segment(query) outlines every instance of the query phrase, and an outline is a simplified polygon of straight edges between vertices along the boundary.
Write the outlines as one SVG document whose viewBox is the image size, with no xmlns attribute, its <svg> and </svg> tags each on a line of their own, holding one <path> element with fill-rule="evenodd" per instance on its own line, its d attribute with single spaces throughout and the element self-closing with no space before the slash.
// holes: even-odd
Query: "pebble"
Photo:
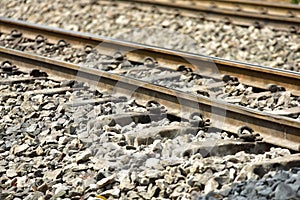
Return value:
<svg viewBox="0 0 300 200">
<path fill-rule="evenodd" d="M 10 178 L 17 176 L 16 170 L 12 169 L 9 169 L 6 171 L 6 175 Z"/>
<path fill-rule="evenodd" d="M 287 184 L 283 183 L 279 183 L 276 188 L 275 191 L 275 199 L 289 199 L 296 198 L 296 191 L 295 191 Z"/>
<path fill-rule="evenodd" d="M 90 149 L 89 149 L 87 150 L 86 150 L 77 154 L 76 157 L 76 161 L 77 163 L 81 163 L 86 161 L 89 160 L 89 159 L 92 155 L 92 153 Z"/>
<path fill-rule="evenodd" d="M 155 158 L 150 158 L 146 160 L 145 166 L 148 168 L 153 168 L 151 167 L 156 168 L 158 167 L 155 167 L 159 164 L 160 160 Z"/>
<path fill-rule="evenodd" d="M 44 177 L 45 178 L 51 180 L 56 180 L 58 177 L 62 175 L 62 169 L 55 169 L 57 170 L 49 171 L 45 172 Z"/>
<path fill-rule="evenodd" d="M 37 124 L 32 124 L 30 127 L 26 128 L 26 131 L 31 133 L 35 131 L 37 127 Z"/>
<path fill-rule="evenodd" d="M 99 189 L 100 188 L 101 188 L 108 184 L 112 183 L 114 181 L 115 177 L 115 175 L 112 175 L 108 177 L 102 179 L 96 183 Z"/>
<path fill-rule="evenodd" d="M 41 156 L 44 152 L 42 147 L 40 146 L 38 146 L 35 151 L 36 151 L 37 156 Z"/>
<path fill-rule="evenodd" d="M 108 190 L 107 190 L 101 193 L 101 195 L 106 196 L 110 196 L 114 198 L 118 198 L 120 194 L 120 189 L 116 188 Z"/>
<path fill-rule="evenodd" d="M 13 147 L 13 154 L 17 155 L 18 154 L 22 153 L 28 149 L 29 147 L 29 145 L 27 144 L 23 144 L 21 145 L 17 145 Z"/>
<path fill-rule="evenodd" d="M 17 180 L 17 187 L 20 188 L 24 188 L 25 185 L 27 180 L 27 176 L 21 176 L 23 177 L 18 177 Z"/>
<path fill-rule="evenodd" d="M 214 178 L 212 178 L 208 180 L 205 185 L 204 191 L 206 194 L 212 191 L 214 191 L 218 188 L 219 184 Z"/>
</svg>

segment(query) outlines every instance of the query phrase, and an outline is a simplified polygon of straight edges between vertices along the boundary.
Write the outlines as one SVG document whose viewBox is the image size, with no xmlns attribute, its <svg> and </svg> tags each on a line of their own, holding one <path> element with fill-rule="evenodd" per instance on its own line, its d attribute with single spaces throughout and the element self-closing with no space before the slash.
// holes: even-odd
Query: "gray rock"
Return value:
<svg viewBox="0 0 300 200">
<path fill-rule="evenodd" d="M 133 191 L 129 191 L 127 194 L 128 199 L 140 199 L 141 198 L 138 194 L 137 192 Z"/>
<path fill-rule="evenodd" d="M 186 190 L 185 185 L 177 184 L 175 189 L 173 191 L 171 195 L 169 196 L 172 198 L 182 198 L 186 191 L 184 190 Z"/>
<path fill-rule="evenodd" d="M 105 191 L 101 193 L 101 195 L 106 196 L 110 196 L 114 198 L 118 198 L 120 194 L 120 189 L 115 187 L 115 188 L 108 190 Z"/>
<path fill-rule="evenodd" d="M 54 190 L 55 189 L 53 198 L 56 198 L 64 196 L 66 193 L 70 188 L 65 185 L 61 183 L 59 183 L 54 185 L 53 186 Z"/>
<path fill-rule="evenodd" d="M 32 124 L 32 125 L 27 128 L 26 127 L 26 132 L 27 132 L 31 133 L 35 131 L 37 127 L 37 124 Z"/>
<path fill-rule="evenodd" d="M 58 144 L 63 145 L 64 145 L 68 142 L 68 138 L 64 136 L 63 136 L 59 138 Z"/>
<path fill-rule="evenodd" d="M 276 188 L 275 191 L 275 199 L 289 199 L 296 198 L 296 192 L 292 190 L 292 188 L 287 184 L 283 183 L 279 183 Z"/>
<path fill-rule="evenodd" d="M 214 191 L 218 188 L 219 184 L 214 178 L 210 178 L 212 179 L 209 179 L 205 185 L 204 191 L 206 194 L 212 191 Z"/>
<path fill-rule="evenodd" d="M 76 172 L 85 171 L 89 169 L 89 166 L 85 164 L 78 164 L 76 165 L 72 168 L 73 173 L 74 172 Z"/>
<path fill-rule="evenodd" d="M 112 175 L 108 177 L 102 179 L 96 183 L 99 189 L 100 188 L 101 188 L 107 185 L 112 183 L 112 181 L 113 183 L 115 179 L 115 175 Z"/>
<path fill-rule="evenodd" d="M 235 196 L 234 199 L 237 200 L 249 200 L 244 196 Z"/>
<path fill-rule="evenodd" d="M 40 146 L 38 146 L 35 151 L 37 156 L 39 156 L 43 155 L 44 152 L 42 147 Z"/>
<path fill-rule="evenodd" d="M 124 170 L 122 170 L 119 174 L 118 180 L 120 183 L 119 188 L 122 190 L 130 190 L 134 189 L 135 185 L 131 183 L 128 172 Z"/>
<path fill-rule="evenodd" d="M 13 147 L 13 154 L 16 154 L 14 155 L 19 154 L 20 154 L 27 150 L 29 147 L 29 145 L 27 144 L 23 144 L 21 145 L 17 145 Z"/>
<path fill-rule="evenodd" d="M 151 179 L 159 179 L 163 177 L 162 171 L 156 170 L 157 169 L 149 170 L 147 168 L 146 174 L 145 172 L 145 176 Z"/>
<path fill-rule="evenodd" d="M 18 177 L 17 180 L 17 187 L 20 188 L 24 188 L 26 184 L 27 180 L 27 176 L 21 176 L 23 177 Z"/>
<path fill-rule="evenodd" d="M 68 192 L 65 190 L 61 190 L 55 194 L 54 195 L 51 199 L 51 200 L 60 199 L 60 197 L 62 197 Z"/>
<path fill-rule="evenodd" d="M 219 191 L 220 195 L 222 195 L 223 197 L 227 197 L 229 194 L 231 190 L 231 187 L 227 185 L 225 186 L 223 186 L 220 192 Z"/>
<path fill-rule="evenodd" d="M 88 149 L 82 152 L 79 152 L 76 156 L 76 162 L 79 163 L 85 162 L 90 159 L 90 158 L 92 155 L 92 153 L 90 149 Z"/>
<path fill-rule="evenodd" d="M 271 194 L 272 190 L 271 188 L 267 187 L 267 188 L 259 190 L 258 193 L 260 195 L 265 196 L 269 196 Z"/>
<path fill-rule="evenodd" d="M 205 185 L 208 181 L 213 175 L 212 171 L 211 170 L 207 170 L 203 173 L 198 173 L 194 175 L 194 179 L 193 180 L 195 183 L 195 185 L 199 185 L 200 186 L 199 184 L 201 184 Z"/>
<path fill-rule="evenodd" d="M 10 178 L 17 176 L 16 170 L 14 169 L 9 169 L 6 171 L 6 175 Z"/>
<path fill-rule="evenodd" d="M 56 108 L 55 104 L 51 103 L 49 103 L 45 105 L 41 108 L 44 110 L 54 110 Z"/>
<path fill-rule="evenodd" d="M 150 158 L 146 160 L 145 166 L 149 168 L 157 168 L 155 167 L 159 164 L 160 160 L 155 158 Z"/>
<path fill-rule="evenodd" d="M 43 198 L 44 194 L 42 192 L 36 191 L 35 192 L 30 194 L 25 198 L 23 199 L 26 200 L 41 200 Z"/>
<path fill-rule="evenodd" d="M 2 174 L 3 172 L 3 174 L 7 171 L 6 167 L 2 166 L 0 166 L 0 174 Z"/>
<path fill-rule="evenodd" d="M 44 174 L 44 178 L 46 178 L 50 180 L 55 180 L 62 175 L 63 172 L 62 169 L 55 169 L 57 170 L 49 171 L 45 172 Z"/>
<path fill-rule="evenodd" d="M 98 188 L 97 184 L 91 184 L 87 187 L 89 187 L 89 191 L 96 191 Z"/>
<path fill-rule="evenodd" d="M 168 185 L 164 179 L 158 179 L 160 180 L 156 180 L 155 182 L 157 186 L 161 191 L 165 191 L 167 189 Z"/>
</svg>

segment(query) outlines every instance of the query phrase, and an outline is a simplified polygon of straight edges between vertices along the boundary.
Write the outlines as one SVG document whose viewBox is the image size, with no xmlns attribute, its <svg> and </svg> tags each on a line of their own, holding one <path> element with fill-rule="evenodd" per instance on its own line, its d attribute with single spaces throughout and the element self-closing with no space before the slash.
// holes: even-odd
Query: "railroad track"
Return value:
<svg viewBox="0 0 300 200">
<path fill-rule="evenodd" d="M 218 198 L 230 196 L 234 198 L 234 186 L 228 191 L 225 186 L 241 180 L 246 185 L 249 178 L 257 178 L 270 181 L 269 171 L 284 170 L 276 173 L 280 178 L 288 173 L 292 182 L 297 174 L 300 161 L 299 150 L 299 111 L 283 114 L 272 114 L 256 109 L 252 109 L 214 97 L 212 88 L 237 86 L 243 84 L 256 88 L 250 95 L 262 99 L 275 94 L 279 97 L 290 93 L 292 101 L 297 101 L 299 89 L 299 74 L 295 73 L 238 63 L 215 58 L 194 55 L 123 42 L 99 37 L 40 26 L 2 18 L 0 25 L 1 38 L 0 57 L 0 66 L 1 132 L 2 136 L 0 152 L 1 161 L 1 199 L 29 197 L 62 198 L 82 199 L 97 198 L 149 199 L 158 197 L 178 199 L 211 196 Z M 275 191 L 260 194 L 272 198 L 281 198 L 284 191 L 291 185 L 273 185 Z M 175 83 L 182 81 L 189 85 L 209 81 L 201 87 L 181 90 L 176 85 L 168 86 L 166 82 Z M 215 62 L 221 74 L 212 73 L 211 60 Z M 88 62 L 87 55 L 99 57 L 99 62 Z M 269 81 L 251 75 L 259 74 L 259 69 Z M 19 162 L 18 166 L 9 165 L 4 162 Z M 197 66 L 206 66 L 201 71 L 197 71 Z M 296 198 L 299 194 L 289 194 Z M 162 79 L 162 73 L 168 81 Z M 283 150 L 277 146 L 289 148 Z M 152 72 L 150 76 L 144 72 Z M 278 77 L 274 82 L 272 77 Z M 265 85 L 272 83 L 272 87 Z"/>
<path fill-rule="evenodd" d="M 86 79 L 99 80 L 92 74 L 98 74 L 105 81 L 111 82 L 111 88 L 115 88 L 115 84 L 120 84 L 124 87 L 134 88 L 138 85 L 146 90 L 137 95 L 139 100 L 151 99 L 171 109 L 173 114 L 184 116 L 182 109 L 197 112 L 200 107 L 203 116 L 208 117 L 212 115 L 217 118 L 226 114 L 222 129 L 232 133 L 239 133 L 245 127 L 261 134 L 267 142 L 290 148 L 299 151 L 299 110 L 299 73 L 290 72 L 223 60 L 221 59 L 182 53 L 147 47 L 94 36 L 45 27 L 27 23 L 1 18 L 0 31 L 4 34 L 10 34 L 9 37 L 19 38 L 19 42 L 24 38 L 25 43 L 15 43 L 18 48 L 36 41 L 38 34 L 51 43 L 66 46 L 70 44 L 74 48 L 84 48 L 86 44 L 91 52 L 95 47 L 99 55 L 104 55 L 108 57 L 95 65 L 104 66 L 101 71 L 77 66 L 73 64 L 40 57 L 0 47 L 2 58 L 14 61 L 18 57 L 22 64 L 25 60 L 28 65 L 36 60 L 44 61 L 48 68 L 56 68 L 59 72 L 73 70 L 72 75 L 76 74 L 93 77 Z M 266 110 L 252 109 L 247 101 L 252 99 L 257 101 L 262 100 L 266 103 L 266 99 L 272 96 L 276 98 L 273 108 Z M 246 93 L 236 97 L 228 92 L 224 94 L 223 89 L 231 86 L 251 87 L 251 94 Z M 186 76 L 182 82 L 189 81 L 192 87 L 186 88 L 167 85 L 169 81 L 178 82 L 179 78 Z M 215 96 L 215 90 L 227 98 L 207 98 Z M 142 75 L 145 70 L 152 73 L 152 77 Z M 220 74 L 213 73 L 215 69 L 211 64 L 215 64 Z M 164 81 L 164 76 L 169 76 L 168 81 Z M 246 98 L 246 102 L 242 105 L 241 101 Z M 114 81 L 105 80 L 112 77 Z M 154 85 L 149 85 L 145 83 L 157 83 Z M 198 66 L 202 72 L 196 71 Z M 193 87 L 197 82 L 199 86 Z M 216 113 L 210 114 L 215 109 Z M 209 83 L 204 85 L 203 81 Z M 186 94 L 187 90 L 191 94 Z M 180 105 L 180 101 L 185 102 Z M 283 106 L 281 110 L 277 108 Z M 121 67 L 112 67 L 117 65 Z M 129 71 L 130 73 L 123 75 Z"/>
<path fill-rule="evenodd" d="M 58 9 L 55 11 L 51 9 L 44 12 L 42 8 L 48 6 L 41 3 L 39 7 L 34 7 L 35 1 L 20 4 L 21 7 L 15 6 L 8 8 L 9 4 L 4 4 L 4 8 L 3 15 L 13 18 L 17 18 L 27 20 L 34 23 L 45 24 L 66 29 L 86 32 L 111 37 L 116 37 L 120 39 L 141 43 L 197 53 L 207 54 L 211 56 L 215 56 L 267 66 L 289 70 L 299 71 L 299 61 L 297 33 L 290 33 L 286 31 L 277 31 L 268 26 L 260 29 L 253 26 L 247 27 L 239 26 L 194 18 L 176 15 L 176 9 L 168 9 L 169 13 L 160 12 L 160 8 L 148 9 L 152 6 L 130 3 L 122 3 L 109 1 L 77 3 L 72 6 L 71 17 L 65 14 L 64 9 L 69 7 L 72 2 L 60 1 L 52 6 Z M 155 39 L 155 35 L 161 35 L 170 39 L 159 41 Z M 26 10 L 27 6 L 33 6 L 34 10 Z M 100 10 L 104 17 L 98 17 L 99 12 L 96 10 Z M 92 23 L 91 18 L 98 19 L 98 24 L 95 19 Z M 52 18 L 53 15 L 58 15 L 60 12 L 59 16 Z M 91 5 L 93 10 L 89 12 Z M 36 16 L 46 16 L 44 17 L 34 17 Z"/>
<path fill-rule="evenodd" d="M 297 5 L 266 2 L 245 0 L 216 0 L 218 1 L 208 0 L 201 1 L 193 0 L 194 1 L 177 0 L 173 1 L 163 0 L 145 1 L 147 0 L 134 0 L 134 2 L 146 5 L 155 6 L 159 9 L 164 9 L 165 12 L 169 12 L 167 8 L 175 8 L 182 15 L 210 20 L 217 20 L 244 26 L 249 26 L 253 25 L 257 27 L 270 26 L 276 29 L 283 29 L 298 33 L 298 29 L 300 21 L 300 7 Z"/>
<path fill-rule="evenodd" d="M 195 63 L 195 65 L 204 65 L 201 70 L 207 70 L 209 75 L 213 73 L 211 67 L 212 64 L 216 66 L 219 71 L 215 73 L 225 74 L 234 77 L 238 77 L 241 82 L 247 85 L 252 85 L 255 81 L 255 86 L 264 89 L 268 89 L 270 83 L 277 85 L 279 87 L 283 87 L 289 90 L 294 94 L 300 96 L 299 79 L 299 73 L 282 70 L 268 68 L 257 65 L 253 65 L 219 58 L 192 54 L 187 54 L 182 52 L 166 50 L 162 48 L 147 48 L 147 46 L 134 44 L 127 42 L 120 42 L 120 41 L 94 35 L 69 31 L 57 28 L 52 28 L 16 20 L 5 18 L 0 18 L 0 24 L 1 32 L 5 34 L 10 34 L 14 30 L 18 30 L 23 37 L 30 39 L 34 41 L 38 35 L 42 35 L 51 43 L 56 43 L 61 39 L 71 45 L 75 48 L 88 46 L 95 47 L 101 44 L 101 49 L 99 49 L 99 54 L 102 51 L 113 56 L 117 49 L 122 52 L 123 51 L 127 53 L 126 56 L 130 61 L 143 63 L 146 58 L 151 58 L 165 67 L 176 71 L 179 65 L 184 65 L 188 69 L 196 71 L 196 66 L 194 66 L 190 63 Z M 173 55 L 177 53 L 177 57 Z"/>
</svg>

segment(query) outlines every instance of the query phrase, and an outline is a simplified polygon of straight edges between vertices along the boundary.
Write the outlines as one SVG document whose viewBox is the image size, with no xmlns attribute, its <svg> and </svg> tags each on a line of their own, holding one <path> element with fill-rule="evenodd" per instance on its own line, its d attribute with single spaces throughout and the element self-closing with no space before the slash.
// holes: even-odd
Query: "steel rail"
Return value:
<svg viewBox="0 0 300 200">
<path fill-rule="evenodd" d="M 298 31 L 300 23 L 300 6 L 290 4 L 280 4 L 265 2 L 261 2 L 245 0 L 200 0 L 202 1 L 194 0 L 190 1 L 178 0 L 155 0 L 151 1 L 143 0 L 134 0 L 129 2 L 140 3 L 144 5 L 156 6 L 161 8 L 165 8 L 167 12 L 171 12 L 167 10 L 171 8 L 178 10 L 176 11 L 182 15 L 198 17 L 204 18 L 210 20 L 221 20 L 230 23 L 241 25 L 250 26 L 250 25 L 261 26 L 267 25 L 272 27 L 276 29 L 286 29 L 294 31 Z M 117 1 L 123 2 L 126 0 L 118 0 Z"/>
<path fill-rule="evenodd" d="M 174 70 L 178 68 L 179 65 L 183 65 L 197 73 L 205 74 L 209 76 L 220 78 L 220 74 L 222 75 L 226 74 L 238 78 L 241 83 L 247 85 L 264 89 L 268 89 L 270 83 L 272 84 L 283 87 L 290 91 L 296 96 L 300 96 L 300 73 L 298 72 L 289 71 L 244 63 L 236 61 L 232 61 L 220 58 L 181 52 L 172 50 L 122 41 L 103 37 L 90 34 L 64 30 L 65 29 L 56 28 L 34 24 L 22 21 L 0 17 L 0 32 L 9 33 L 13 30 L 18 30 L 23 33 L 23 36 L 33 39 L 39 34 L 45 36 L 48 40 L 50 42 L 56 43 L 61 38 L 75 47 L 81 47 L 88 45 L 97 48 L 98 52 L 107 55 L 112 55 L 117 51 L 123 52 L 130 61 L 141 62 L 150 57 L 157 61 L 160 66 Z"/>
<path fill-rule="evenodd" d="M 271 115 L 262 112 L 231 104 L 226 104 L 225 102 L 185 93 L 134 79 L 117 75 L 111 73 L 69 63 L 26 53 L 11 49 L 0 47 L 0 61 L 10 61 L 15 65 L 24 67 L 28 69 L 39 69 L 55 76 L 71 79 L 75 79 L 87 82 L 91 84 L 110 91 L 116 91 L 120 94 L 127 94 L 136 99 L 137 102 L 144 105 L 151 100 L 155 101 L 167 107 L 169 113 L 175 114 L 180 117 L 186 118 L 188 113 L 199 112 L 206 118 L 213 119 L 211 125 L 236 134 L 240 128 L 244 126 L 250 127 L 256 132 L 260 133 L 266 142 L 298 151 L 300 150 L 300 121 L 289 118 Z M 133 87 L 135 91 L 132 93 Z M 216 120 L 221 118 L 221 121 Z"/>
<path fill-rule="evenodd" d="M 260 13 L 264 13 L 269 14 L 286 16 L 293 17 L 300 17 L 300 7 L 299 5 L 283 3 L 270 2 L 250 0 L 174 0 L 176 1 L 170 0 L 155 0 L 151 2 L 153 2 L 157 1 L 164 2 L 173 2 L 182 4 L 201 5 L 208 7 L 219 7 L 224 9 L 228 9 L 242 11 Z"/>
</svg>

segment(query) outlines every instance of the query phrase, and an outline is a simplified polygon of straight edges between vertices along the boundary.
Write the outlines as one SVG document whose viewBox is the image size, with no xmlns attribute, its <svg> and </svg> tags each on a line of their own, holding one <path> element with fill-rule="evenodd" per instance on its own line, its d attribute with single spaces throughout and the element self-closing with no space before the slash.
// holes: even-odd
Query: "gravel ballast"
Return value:
<svg viewBox="0 0 300 200">
<path fill-rule="evenodd" d="M 9 200 L 28 199 L 52 199 L 84 199 L 93 200 L 100 196 L 104 196 L 108 199 L 196 199 L 201 196 L 210 197 L 212 192 L 229 198 L 237 192 L 223 192 L 229 190 L 242 191 L 230 186 L 233 182 L 258 180 L 265 170 L 271 171 L 276 170 L 279 160 L 293 156 L 289 150 L 269 146 L 258 139 L 248 143 L 237 135 L 215 130 L 208 132 L 205 127 L 209 125 L 209 120 L 194 116 L 192 121 L 181 121 L 171 120 L 165 112 L 169 109 L 152 102 L 145 106 L 138 105 L 133 99 L 118 98 L 104 92 L 90 88 L 87 84 L 72 80 L 56 81 L 46 79 L 47 74 L 35 70 L 31 72 L 31 80 L 28 74 L 18 74 L 14 69 L 2 64 L 0 80 L 27 78 L 27 82 L 13 82 L 9 85 L 2 84 L 0 88 L 1 93 L 0 98 L 0 184 L 1 188 L 0 199 Z M 289 183 L 294 181 L 295 175 L 284 176 L 279 180 L 283 183 L 275 188 L 274 184 L 264 184 L 260 191 L 266 193 L 273 187 L 269 195 L 277 197 L 281 195 L 280 191 L 288 188 L 287 195 L 299 198 L 299 187 L 291 187 Z M 200 129 L 195 132 L 191 123 L 196 120 L 205 121 Z M 261 162 L 272 162 L 264 167 Z M 91 100 L 97 100 L 97 104 L 90 104 Z M 66 91 L 57 93 L 58 89 L 63 89 Z M 244 182 L 239 185 L 244 187 Z M 294 184 L 298 183 L 296 178 Z M 281 172 L 285 174 L 290 172 Z"/>
</svg>

